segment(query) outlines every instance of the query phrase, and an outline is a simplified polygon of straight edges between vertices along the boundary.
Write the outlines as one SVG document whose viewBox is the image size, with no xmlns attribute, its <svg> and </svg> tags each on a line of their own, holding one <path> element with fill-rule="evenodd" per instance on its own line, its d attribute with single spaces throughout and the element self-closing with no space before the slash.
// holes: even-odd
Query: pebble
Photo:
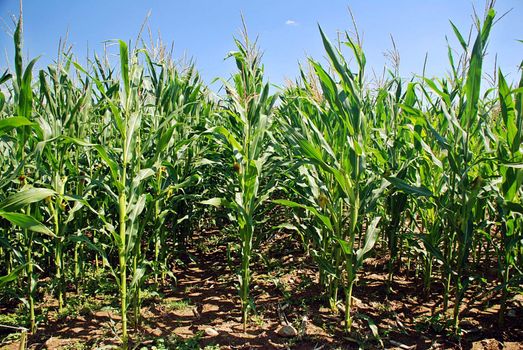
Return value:
<svg viewBox="0 0 523 350">
<path fill-rule="evenodd" d="M 297 329 L 290 325 L 283 325 L 285 326 L 281 326 L 277 331 L 277 334 L 283 337 L 292 338 L 292 337 L 296 337 L 298 334 Z"/>
<path fill-rule="evenodd" d="M 205 329 L 205 334 L 212 337 L 220 335 L 219 334 L 219 332 L 213 328 L 209 328 L 211 327 Z"/>
</svg>

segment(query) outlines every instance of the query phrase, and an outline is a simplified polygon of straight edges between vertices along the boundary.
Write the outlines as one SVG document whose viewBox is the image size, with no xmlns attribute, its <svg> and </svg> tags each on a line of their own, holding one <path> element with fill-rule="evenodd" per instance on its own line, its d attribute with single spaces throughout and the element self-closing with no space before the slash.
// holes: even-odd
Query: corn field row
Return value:
<svg viewBox="0 0 523 350">
<path fill-rule="evenodd" d="M 19 300 L 25 311 L 30 332 L 37 331 L 41 279 L 44 275 L 61 312 L 71 298 L 81 294 L 86 274 L 93 271 L 115 282 L 119 289 L 120 335 L 124 349 L 132 338 L 132 330 L 141 323 L 142 292 L 151 285 L 175 284 L 171 271 L 179 253 L 184 251 L 194 232 L 217 221 L 215 215 L 224 214 L 239 243 L 238 292 L 244 329 L 255 301 L 250 294 L 252 256 L 265 239 L 267 229 L 289 231 L 316 265 L 327 306 L 335 312 L 343 304 L 344 330 L 351 333 L 353 293 L 368 256 L 386 256 L 389 289 L 399 269 L 415 270 L 422 276 L 420 288 L 429 296 L 436 286 L 444 298 L 439 312 L 449 319 L 449 327 L 458 334 L 463 300 L 468 290 L 487 280 L 482 264 L 497 266 L 494 294 L 500 294 L 499 325 L 505 322 L 507 298 L 521 286 L 523 273 L 523 75 L 511 83 L 499 69 L 492 84 L 485 85 L 483 63 L 496 12 L 490 7 L 468 40 L 452 25 L 460 50 L 448 50 L 448 75 L 440 79 L 417 75 L 409 79 L 400 77 L 397 69 L 388 69 L 384 80 L 376 85 L 367 80 L 366 58 L 358 37 L 345 32 L 336 44 L 319 28 L 327 60 L 308 59 L 296 81 L 284 88 L 274 88 L 265 80 L 261 54 L 246 33 L 234 42 L 236 50 L 227 57 L 235 62 L 238 70 L 228 79 L 220 80 L 223 87 L 217 94 L 205 85 L 192 63 L 177 64 L 164 46 L 113 42 L 119 50 L 117 64 L 95 54 L 83 65 L 66 46 L 54 63 L 40 70 L 34 69 L 38 59 L 23 57 L 21 20 L 14 34 L 14 70 L 5 69 L 0 81 L 0 302 Z M 274 218 L 275 208 L 287 214 Z"/>
</svg>

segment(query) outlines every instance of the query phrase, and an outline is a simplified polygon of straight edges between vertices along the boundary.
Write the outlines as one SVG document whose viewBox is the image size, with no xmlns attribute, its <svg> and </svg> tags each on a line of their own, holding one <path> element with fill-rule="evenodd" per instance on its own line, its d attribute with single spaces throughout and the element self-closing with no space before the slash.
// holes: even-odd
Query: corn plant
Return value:
<svg viewBox="0 0 523 350">
<path fill-rule="evenodd" d="M 271 155 L 271 149 L 267 147 L 273 116 L 273 106 L 277 96 L 269 93 L 269 84 L 263 82 L 263 67 L 260 62 L 261 56 L 256 47 L 256 43 L 250 42 L 245 29 L 243 34 L 244 42 L 234 39 L 238 51 L 232 53 L 228 56 L 234 58 L 239 71 L 232 78 L 232 84 L 225 82 L 225 87 L 227 91 L 226 103 L 224 112 L 229 122 L 227 126 L 217 126 L 210 130 L 220 138 L 225 146 L 229 149 L 231 167 L 235 170 L 236 176 L 233 187 L 228 189 L 227 198 L 221 199 L 213 199 L 203 202 L 213 205 L 223 205 L 231 209 L 235 216 L 238 226 L 241 249 L 241 263 L 239 275 L 240 284 L 239 289 L 243 327 L 245 331 L 251 304 L 249 289 L 251 277 L 250 262 L 253 251 L 253 241 L 256 223 L 255 215 L 261 203 L 266 200 L 270 190 L 275 189 L 268 184 L 262 182 L 267 170 L 267 163 Z"/>
<path fill-rule="evenodd" d="M 452 70 L 456 79 L 451 84 L 444 80 L 440 82 L 441 88 L 432 80 L 424 78 L 424 83 L 437 95 L 438 104 L 425 92 L 433 111 L 425 120 L 423 128 L 416 131 L 423 137 L 422 131 L 434 138 L 433 149 L 427 148 L 428 153 L 436 155 L 435 162 L 438 166 L 443 165 L 445 183 L 443 188 L 447 191 L 437 199 L 438 214 L 445 218 L 446 230 L 443 242 L 443 251 L 433 245 L 434 240 L 425 239 L 424 243 L 434 257 L 443 262 L 445 269 L 445 287 L 443 308 L 446 312 L 451 287 L 454 288 L 453 328 L 458 332 L 460 308 L 462 299 L 472 278 L 465 273 L 476 229 L 483 219 L 483 202 L 477 199 L 487 193 L 488 184 L 483 181 L 486 170 L 489 166 L 484 157 L 484 152 L 489 151 L 485 134 L 488 124 L 484 119 L 487 113 L 480 110 L 479 100 L 483 56 L 495 14 L 493 9 L 489 8 L 483 25 L 478 22 L 478 32 L 463 79 L 457 78 L 457 72 L 452 55 L 449 55 Z M 468 46 L 456 27 L 452 26 L 464 50 L 468 53 Z"/>
<path fill-rule="evenodd" d="M 35 304 L 35 293 L 37 285 L 37 278 L 34 273 L 33 253 L 31 249 L 31 245 L 28 241 L 33 239 L 33 234 L 38 233 L 54 237 L 53 232 L 39 221 L 29 214 L 28 206 L 50 198 L 55 195 L 54 191 L 43 188 L 35 188 L 25 184 L 18 192 L 14 193 L 0 201 L 0 216 L 10 222 L 13 226 L 17 226 L 23 229 L 21 240 L 24 242 L 25 252 L 21 251 L 16 252 L 10 243 L 10 236 L 16 238 L 16 235 L 10 235 L 5 231 L 5 236 L 0 237 L 1 247 L 6 248 L 17 257 L 18 263 L 16 267 L 10 265 L 11 268 L 8 275 L 0 277 L 0 286 L 17 279 L 21 273 L 25 272 L 28 278 L 27 285 L 27 300 L 30 326 L 30 330 L 33 334 L 36 329 Z M 23 127 L 27 133 L 34 124 L 24 117 L 9 117 L 4 119 L 0 119 L 0 137 L 5 135 L 6 130 L 11 130 Z"/>
<path fill-rule="evenodd" d="M 374 137 L 370 138 L 373 146 L 371 150 L 373 171 L 382 174 L 393 185 L 385 190 L 384 197 L 382 229 L 384 239 L 386 239 L 390 256 L 388 264 L 388 289 L 390 290 L 394 273 L 398 268 L 401 257 L 402 242 L 408 235 L 404 232 L 409 229 L 409 218 L 412 227 L 412 211 L 409 207 L 408 195 L 421 196 L 430 196 L 430 191 L 422 187 L 408 184 L 417 181 L 417 170 L 423 149 L 424 142 L 414 130 L 418 127 L 402 109 L 409 109 L 418 103 L 415 88 L 416 84 L 411 81 L 403 94 L 403 83 L 395 71 L 391 80 L 387 82 L 378 90 L 370 120 Z"/>
<path fill-rule="evenodd" d="M 337 303 L 338 285 L 342 285 L 345 295 L 345 331 L 350 332 L 352 323 L 351 309 L 353 288 L 357 278 L 357 271 L 362 266 L 364 258 L 372 249 L 378 236 L 380 216 L 372 216 L 379 195 L 386 186 L 381 179 L 373 174 L 366 173 L 368 152 L 367 114 L 369 106 L 364 91 L 364 72 L 366 60 L 360 45 L 347 34 L 345 44 L 352 50 L 359 69 L 357 73 L 352 72 L 340 51 L 333 46 L 320 28 L 320 32 L 324 46 L 336 77 L 331 76 L 319 63 L 310 60 L 321 88 L 323 101 L 317 102 L 313 93 L 309 98 L 315 110 L 311 113 L 305 113 L 297 101 L 297 108 L 288 115 L 288 144 L 300 159 L 314 168 L 308 174 L 315 176 L 320 184 L 314 206 L 287 200 L 276 200 L 277 203 L 296 208 L 302 208 L 318 218 L 325 227 L 324 249 L 335 245 L 333 252 L 322 251 L 320 261 L 328 264 L 333 278 L 330 283 L 330 298 L 332 308 Z M 362 244 L 358 247 L 356 240 L 359 234 L 365 235 Z"/>
<path fill-rule="evenodd" d="M 33 120 L 33 103 L 32 70 L 38 58 L 31 60 L 24 69 L 22 53 L 23 45 L 22 39 L 23 35 L 22 15 L 21 12 L 14 34 L 15 58 L 15 75 L 13 79 L 14 110 L 15 116 L 3 121 L 13 124 L 19 127 L 16 132 L 16 159 L 20 162 L 16 167 L 18 174 L 19 184 L 21 192 L 8 198 L 2 207 L 4 211 L 22 209 L 27 219 L 31 220 L 31 209 L 30 205 L 43 199 L 52 196 L 52 191 L 42 191 L 29 188 L 28 179 L 29 175 L 26 173 L 28 148 L 34 147 L 30 139 L 35 127 Z M 30 226 L 23 229 L 23 239 L 25 250 L 25 273 L 27 277 L 27 300 L 29 311 L 30 329 L 33 333 L 36 329 L 35 306 L 34 298 L 37 284 L 37 280 L 34 274 L 34 267 L 32 246 L 34 229 L 29 230 Z M 41 228 L 42 232 L 50 232 Z"/>
<path fill-rule="evenodd" d="M 48 67 L 47 73 L 41 70 L 39 75 L 41 98 L 45 103 L 34 112 L 42 115 L 36 120 L 42 132 L 34 139 L 38 142 L 38 154 L 36 161 L 42 177 L 41 181 L 49 183 L 49 187 L 57 193 L 53 201 L 48 201 L 47 208 L 52 219 L 55 238 L 52 247 L 56 267 L 57 295 L 60 313 L 65 305 L 65 282 L 66 264 L 64 253 L 70 240 L 69 236 L 75 228 L 70 224 L 78 219 L 78 214 L 83 205 L 83 188 L 81 180 L 76 183 L 69 180 L 80 179 L 79 160 L 86 132 L 85 125 L 87 118 L 85 111 L 91 95 L 82 89 L 75 87 L 68 75 L 72 62 L 68 60 L 66 66 Z M 74 264 L 76 272 L 78 261 L 77 256 Z M 50 85 L 47 80 L 48 76 L 52 80 Z"/>
<path fill-rule="evenodd" d="M 95 82 L 107 105 L 106 113 L 110 114 L 115 131 L 113 135 L 118 137 L 118 150 L 108 149 L 108 143 L 93 146 L 101 160 L 109 170 L 110 186 L 105 187 L 109 198 L 117 206 L 118 220 L 117 224 L 118 230 L 111 224 L 106 226 L 118 251 L 118 265 L 117 269 L 112 270 L 119 287 L 123 347 L 127 349 L 128 339 L 128 330 L 127 313 L 131 299 L 128 294 L 131 287 L 135 296 L 140 294 L 140 285 L 144 272 L 143 266 L 139 266 L 141 230 L 138 218 L 146 206 L 145 180 L 154 175 L 155 171 L 150 168 L 141 168 L 140 130 L 142 119 L 140 108 L 140 85 L 143 78 L 143 70 L 136 63 L 136 56 L 133 52 L 130 59 L 128 47 L 125 42 L 119 40 L 121 80 L 117 82 L 119 89 L 107 90 L 103 83 L 95 77 L 90 76 Z M 128 267 L 132 261 L 132 282 L 128 286 Z M 75 64 L 78 69 L 85 74 L 90 74 L 79 65 Z M 139 309 L 134 310 L 135 320 L 139 317 Z"/>
<path fill-rule="evenodd" d="M 497 201 L 498 209 L 497 215 L 502 239 L 501 245 L 497 248 L 498 252 L 502 291 L 501 304 L 499 312 L 499 325 L 504 326 L 509 286 L 511 279 L 511 269 L 516 269 L 521 277 L 521 272 L 517 268 L 517 250 L 521 243 L 523 229 L 522 222 L 523 209 L 522 202 L 522 195 L 523 173 L 522 169 L 523 159 L 523 154 L 521 146 L 523 142 L 523 93 L 521 89 L 523 85 L 523 74 L 519 83 L 519 92 L 511 91 L 500 69 L 498 88 L 502 127 L 497 129 L 499 140 L 498 147 L 499 171 L 501 179 Z"/>
</svg>

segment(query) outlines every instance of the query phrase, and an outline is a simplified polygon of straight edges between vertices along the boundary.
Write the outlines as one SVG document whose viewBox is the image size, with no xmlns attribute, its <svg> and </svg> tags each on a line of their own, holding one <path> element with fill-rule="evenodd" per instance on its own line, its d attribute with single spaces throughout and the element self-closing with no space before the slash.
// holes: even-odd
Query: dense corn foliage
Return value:
<svg viewBox="0 0 523 350">
<path fill-rule="evenodd" d="M 260 51 L 245 32 L 230 55 L 238 71 L 223 83 L 225 94 L 218 96 L 205 86 L 192 63 L 175 64 L 163 46 L 136 47 L 118 40 L 119 62 L 116 67 L 95 55 L 84 66 L 65 48 L 55 63 L 33 75 L 35 61 L 23 58 L 21 20 L 14 34 L 15 56 L 14 71 L 5 70 L 0 81 L 0 300 L 22 299 L 31 332 L 37 328 L 40 278 L 48 277 L 60 311 L 66 307 L 70 293 L 80 296 L 87 272 L 110 276 L 118 286 L 122 344 L 126 347 L 133 330 L 140 326 L 141 294 L 146 287 L 175 284 L 172 268 L 183 254 L 194 233 L 224 211 L 239 245 L 238 292 L 244 330 L 255 302 L 250 295 L 251 258 L 267 235 L 267 221 L 273 229 L 290 231 L 316 264 L 326 303 L 335 312 L 343 305 L 345 331 L 351 332 L 353 291 L 368 256 L 387 256 L 389 286 L 400 269 L 420 270 L 422 287 L 428 296 L 436 283 L 442 285 L 442 312 L 455 332 L 459 332 L 461 305 L 467 289 L 482 282 L 482 263 L 495 260 L 498 271 L 496 287 L 500 294 L 499 324 L 503 325 L 508 295 L 523 281 L 523 78 L 510 84 L 499 69 L 495 86 L 482 86 L 482 63 L 496 12 L 490 7 L 483 20 L 478 19 L 476 36 L 469 44 L 453 25 L 462 53 L 458 56 L 449 48 L 449 76 L 439 78 L 416 77 L 406 81 L 394 69 L 378 87 L 367 82 L 365 54 L 358 39 L 346 33 L 336 46 L 319 30 L 328 60 L 324 62 L 309 58 L 309 70 L 303 68 L 299 80 L 276 93 L 265 80 Z M 274 208 L 283 208 L 287 216 L 273 218 Z"/>
</svg>

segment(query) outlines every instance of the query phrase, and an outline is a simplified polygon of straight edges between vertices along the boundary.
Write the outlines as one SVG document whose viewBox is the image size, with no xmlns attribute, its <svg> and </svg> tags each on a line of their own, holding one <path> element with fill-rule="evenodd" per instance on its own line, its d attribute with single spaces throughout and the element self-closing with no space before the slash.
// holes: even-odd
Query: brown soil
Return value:
<svg viewBox="0 0 523 350">
<path fill-rule="evenodd" d="M 220 345 L 220 349 L 358 349 L 358 344 L 367 349 L 379 348 L 380 344 L 373 336 L 367 318 L 377 324 L 385 349 L 480 349 L 523 348 L 523 303 L 519 295 L 509 303 L 506 325 L 502 330 L 497 328 L 497 311 L 499 307 L 495 293 L 484 293 L 493 287 L 489 285 L 473 289 L 466 298 L 462 319 L 463 336 L 459 339 L 446 334 L 434 312 L 439 310 L 442 300 L 438 284 L 434 283 L 432 295 L 425 297 L 421 292 L 421 283 L 419 279 L 404 272 L 394 277 L 391 293 L 386 292 L 386 258 L 367 260 L 354 291 L 354 331 L 349 337 L 343 333 L 343 313 L 334 314 L 320 296 L 322 291 L 317 284 L 318 277 L 314 265 L 298 245 L 289 246 L 289 239 L 284 235 L 275 236 L 261 253 L 264 259 L 255 258 L 251 292 L 256 304 L 256 312 L 244 332 L 240 321 L 239 302 L 236 290 L 237 279 L 227 262 L 225 241 L 210 245 L 209 240 L 216 242 L 217 230 L 201 233 L 200 242 L 189 251 L 195 258 L 184 267 L 174 270 L 177 281 L 176 288 L 163 290 L 164 297 L 146 300 L 142 309 L 143 325 L 137 329 L 131 327 L 130 334 L 138 349 L 152 343 L 153 339 L 175 336 L 185 339 L 196 338 L 202 348 L 207 345 Z M 118 344 L 119 317 L 116 311 L 107 310 L 60 320 L 51 312 L 49 321 L 41 325 L 36 334 L 29 337 L 29 347 L 33 349 L 64 349 L 97 348 Z M 278 327 L 286 321 L 293 324 L 300 334 L 293 338 L 284 338 L 277 334 Z M 18 349 L 18 344 L 13 341 L 0 349 Z M 206 335 L 209 328 L 217 331 L 217 335 Z M 47 307 L 53 304 L 49 300 Z"/>
</svg>

